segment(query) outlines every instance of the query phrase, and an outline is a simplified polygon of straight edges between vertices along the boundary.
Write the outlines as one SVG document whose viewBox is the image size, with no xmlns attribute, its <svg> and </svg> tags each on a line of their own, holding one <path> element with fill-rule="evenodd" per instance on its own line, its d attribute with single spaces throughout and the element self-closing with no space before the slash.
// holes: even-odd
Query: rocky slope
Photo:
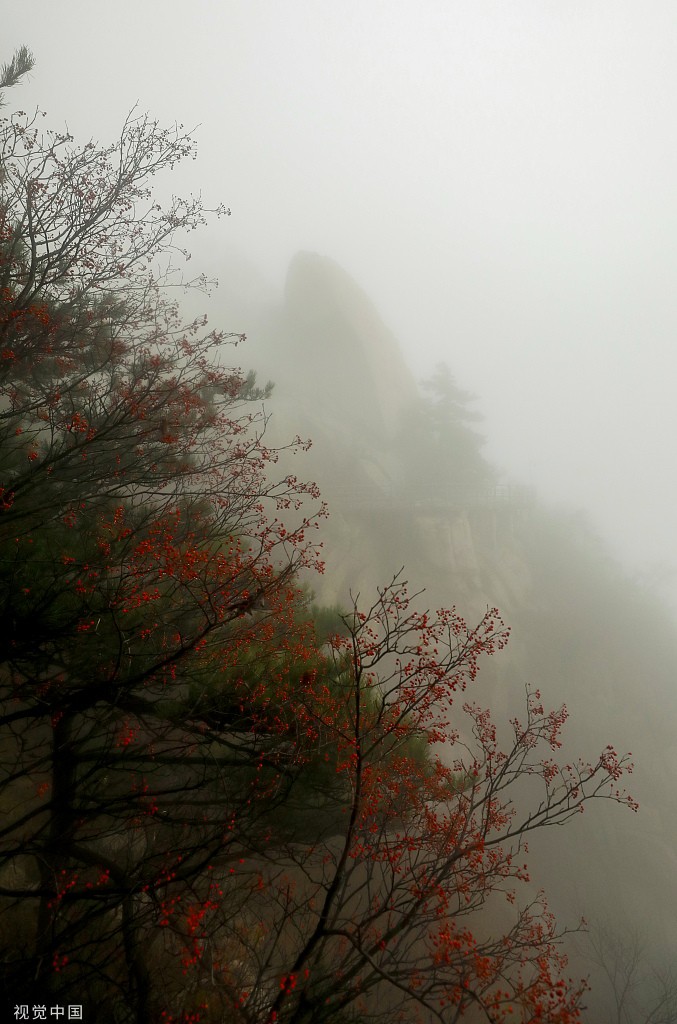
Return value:
<svg viewBox="0 0 677 1024">
<path fill-rule="evenodd" d="M 350 592 L 368 595 L 403 565 L 413 588 L 426 587 L 425 601 L 432 606 L 456 604 L 468 618 L 479 617 L 487 606 L 497 605 L 514 631 L 509 650 L 484 668 L 480 696 L 505 720 L 520 710 L 525 684 L 537 685 L 550 705 L 566 702 L 570 710 L 569 748 L 590 758 L 608 742 L 633 752 L 637 765 L 633 791 L 643 804 L 637 816 L 615 806 L 598 804 L 564 830 L 532 842 L 534 878 L 547 889 L 564 923 L 573 924 L 581 913 L 593 922 L 608 919 L 619 932 L 637 926 L 647 935 L 648 957 L 658 963 L 677 947 L 677 907 L 674 900 L 677 749 L 675 739 L 675 676 L 677 629 L 655 600 L 628 582 L 581 519 L 542 508 L 534 496 L 499 481 L 497 473 L 481 461 L 479 443 L 463 419 L 462 402 L 424 399 L 394 339 L 361 289 L 337 265 L 315 254 L 300 254 L 291 264 L 284 298 L 243 309 L 254 345 L 247 354 L 276 385 L 269 407 L 273 443 L 298 434 L 313 437 L 313 449 L 292 471 L 318 481 L 332 511 L 324 532 L 327 563 L 325 578 L 311 581 L 321 602 L 346 604 Z"/>
</svg>

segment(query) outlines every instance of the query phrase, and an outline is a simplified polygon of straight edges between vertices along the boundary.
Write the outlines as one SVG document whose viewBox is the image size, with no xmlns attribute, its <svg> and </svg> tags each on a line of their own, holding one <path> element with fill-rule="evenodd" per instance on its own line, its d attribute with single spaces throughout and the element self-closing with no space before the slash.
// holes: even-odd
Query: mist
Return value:
<svg viewBox="0 0 677 1024">
<path fill-rule="evenodd" d="M 267 2 L 119 3 L 101 12 L 82 0 L 66 0 L 58 5 L 6 4 L 2 60 L 24 42 L 36 54 L 36 69 L 11 96 L 11 109 L 45 109 L 49 127 L 66 125 L 77 140 L 112 141 L 133 108 L 196 130 L 200 157 L 158 187 L 179 194 L 201 191 L 207 206 L 225 203 L 232 213 L 191 236 L 187 276 L 204 271 L 222 284 L 211 298 L 190 299 L 220 328 L 248 335 L 236 358 L 275 382 L 271 427 L 274 436 L 307 432 L 318 443 L 307 464 L 338 512 L 327 541 L 334 582 L 323 598 L 340 601 L 370 558 L 356 589 L 416 557 L 416 583 L 473 611 L 495 602 L 517 622 L 516 653 L 503 674 L 488 681 L 508 709 L 526 674 L 541 671 L 557 701 L 562 694 L 582 721 L 577 736 L 593 743 L 609 731 L 646 759 L 637 776 L 656 850 L 648 889 L 628 898 L 626 916 L 642 925 L 658 914 L 657 936 L 674 960 L 675 912 L 661 905 L 673 866 L 673 760 L 649 763 L 655 737 L 668 744 L 675 724 L 674 675 L 677 562 L 674 539 L 677 352 L 676 348 L 677 126 L 677 14 L 669 2 L 530 0 L 467 2 Z M 492 486 L 523 487 L 537 511 L 482 547 L 481 524 L 472 538 L 478 562 L 443 578 L 430 552 L 442 543 L 434 526 L 411 547 L 400 522 L 380 552 L 378 532 L 364 526 L 359 556 L 339 569 L 341 542 L 357 544 L 337 467 L 364 486 L 380 485 L 371 469 L 355 470 L 346 453 L 360 446 L 358 433 L 347 426 L 344 449 L 327 440 L 345 412 L 342 387 L 357 395 L 355 378 L 341 375 L 343 332 L 321 340 L 322 316 L 300 314 L 343 274 L 362 295 L 383 338 L 382 394 L 366 391 L 349 407 L 353 425 L 372 400 L 384 424 L 443 362 L 481 419 L 476 425 Z M 641 835 L 604 818 L 594 842 L 576 838 L 576 865 L 595 857 L 605 842 L 616 850 L 614 886 L 643 869 Z M 544 844 L 545 879 L 563 908 L 574 899 L 563 877 L 569 854 Z M 595 904 L 605 871 L 593 866 L 575 898 Z M 651 639 L 650 664 L 629 641 L 636 621 Z M 400 455 L 394 430 L 382 444 L 384 474 Z M 320 380 L 328 387 L 324 424 L 309 396 Z M 540 617 L 539 601 L 566 630 L 557 634 Z M 488 567 L 489 551 L 498 551 L 496 573 Z M 628 601 L 611 596 L 628 587 Z"/>
<path fill-rule="evenodd" d="M 361 4 L 255 3 L 221 5 L 119 4 L 103 25 L 94 25 L 90 4 L 69 2 L 40 10 L 10 3 L 3 36 L 7 53 L 24 40 L 36 51 L 38 67 L 20 94 L 22 107 L 47 106 L 51 123 L 66 123 L 77 137 L 111 138 L 134 104 L 163 120 L 199 126 L 200 160 L 171 183 L 176 192 L 200 188 L 208 200 L 227 202 L 233 217 L 190 241 L 195 265 L 219 271 L 219 255 L 227 246 L 241 253 L 279 290 L 293 253 L 303 248 L 329 255 L 359 280 L 397 336 L 417 378 L 444 359 L 465 387 L 479 395 L 491 457 L 511 476 L 534 485 L 547 499 L 585 510 L 631 572 L 665 585 L 674 604 L 670 457 L 676 425 L 673 397 L 675 309 L 673 300 L 676 136 L 671 113 L 677 88 L 674 12 L 671 4 L 491 3 Z"/>
</svg>

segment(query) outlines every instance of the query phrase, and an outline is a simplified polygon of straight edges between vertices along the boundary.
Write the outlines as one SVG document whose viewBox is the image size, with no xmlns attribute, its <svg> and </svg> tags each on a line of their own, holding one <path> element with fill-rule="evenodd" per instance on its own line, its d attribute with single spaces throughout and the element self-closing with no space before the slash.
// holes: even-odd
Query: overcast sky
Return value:
<svg viewBox="0 0 677 1024">
<path fill-rule="evenodd" d="M 546 499 L 588 509 L 600 531 L 633 571 L 646 572 L 655 562 L 677 567 L 675 540 L 677 413 L 677 286 L 677 7 L 673 0 L 223 0 L 118 0 L 114 5 L 78 0 L 4 2 L 2 60 L 25 42 L 38 59 L 30 81 L 7 95 L 11 107 L 44 108 L 54 128 L 66 121 L 77 138 L 108 141 L 135 102 L 164 120 L 199 126 L 200 156 L 177 179 L 176 191 L 201 190 L 207 202 L 225 201 L 234 214 L 190 246 L 218 263 L 218 250 L 235 247 L 280 289 L 291 257 L 299 249 L 317 250 L 342 264 L 366 291 L 398 338 L 418 378 L 445 359 L 463 386 L 479 395 L 490 457 L 517 480 L 534 483 Z"/>
</svg>

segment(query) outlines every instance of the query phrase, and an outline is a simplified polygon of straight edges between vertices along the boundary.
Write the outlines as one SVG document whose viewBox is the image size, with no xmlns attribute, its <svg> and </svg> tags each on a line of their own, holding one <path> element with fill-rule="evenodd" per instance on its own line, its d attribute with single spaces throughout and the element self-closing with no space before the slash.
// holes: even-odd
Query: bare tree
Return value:
<svg viewBox="0 0 677 1024">
<path fill-rule="evenodd" d="M 617 926 L 607 923 L 593 929 L 587 938 L 592 960 L 599 968 L 604 985 L 605 1002 L 610 1007 L 606 1019 L 609 1024 L 675 1024 L 677 1020 L 677 973 L 672 965 L 656 966 L 647 943 L 637 928 Z"/>
</svg>

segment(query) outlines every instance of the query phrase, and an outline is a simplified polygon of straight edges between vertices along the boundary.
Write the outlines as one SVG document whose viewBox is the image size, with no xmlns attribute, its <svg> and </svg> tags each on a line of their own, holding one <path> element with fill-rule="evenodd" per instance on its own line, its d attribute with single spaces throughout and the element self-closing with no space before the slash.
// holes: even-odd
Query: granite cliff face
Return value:
<svg viewBox="0 0 677 1024">
<path fill-rule="evenodd" d="M 323 601 L 345 600 L 350 589 L 366 592 L 405 565 L 414 585 L 426 586 L 435 602 L 469 603 L 482 610 L 498 596 L 505 602 L 514 591 L 516 601 L 524 596 L 525 574 L 515 550 L 515 530 L 525 511 L 527 496 L 495 483 L 491 475 L 474 487 L 445 480 L 444 463 L 417 488 L 410 487 L 411 467 L 418 459 L 415 449 L 405 450 L 404 439 L 408 418 L 414 416 L 422 395 L 392 333 L 385 326 L 367 297 L 340 267 L 326 258 L 303 252 L 290 265 L 283 303 L 260 330 L 257 364 L 262 375 L 276 381 L 273 397 L 269 403 L 271 440 L 277 443 L 296 434 L 313 438 L 312 450 L 294 470 L 316 479 L 332 509 L 325 539 L 329 567 L 324 581 L 314 585 Z M 501 562 L 506 571 L 496 571 Z"/>
<path fill-rule="evenodd" d="M 366 449 L 393 436 L 402 408 L 416 397 L 416 386 L 405 364 L 396 340 L 380 319 L 373 305 L 355 283 L 337 264 L 313 254 L 301 253 L 296 256 L 289 269 L 285 293 L 285 317 L 289 335 L 289 355 L 292 368 L 303 367 L 310 380 L 314 379 L 319 389 L 310 405 L 316 417 L 318 397 L 340 433 L 355 441 L 361 440 Z"/>
<path fill-rule="evenodd" d="M 674 681 L 677 629 L 655 601 L 628 581 L 582 521 L 542 508 L 534 496 L 501 482 L 495 470 L 482 463 L 479 445 L 451 404 L 427 405 L 393 337 L 359 287 L 337 265 L 317 255 L 301 254 L 291 264 L 283 301 L 268 305 L 250 330 L 262 375 L 275 379 L 270 436 L 274 443 L 298 434 L 313 438 L 313 449 L 291 471 L 318 482 L 332 510 L 324 532 L 327 566 L 324 579 L 310 581 L 321 602 L 346 604 L 350 592 L 369 595 L 403 566 L 413 589 L 425 587 L 428 606 L 457 605 L 468 618 L 480 617 L 487 607 L 496 605 L 514 630 L 509 649 L 484 667 L 479 697 L 505 719 L 520 712 L 525 685 L 539 686 L 548 705 L 568 704 L 571 714 L 570 749 L 590 758 L 608 742 L 633 753 L 638 767 L 632 789 L 643 805 L 637 817 L 618 807 L 599 804 L 557 836 L 540 836 L 532 843 L 533 876 L 547 889 L 565 924 L 575 924 L 579 915 L 643 929 L 656 954 L 677 948 L 677 907 L 665 898 L 677 875 L 674 826 L 677 819 Z"/>
</svg>

